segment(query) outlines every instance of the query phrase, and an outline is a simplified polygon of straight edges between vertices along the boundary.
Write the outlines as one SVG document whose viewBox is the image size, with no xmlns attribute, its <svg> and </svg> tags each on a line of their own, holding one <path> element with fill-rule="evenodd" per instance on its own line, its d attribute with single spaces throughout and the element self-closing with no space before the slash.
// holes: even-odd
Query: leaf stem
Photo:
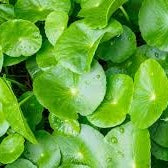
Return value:
<svg viewBox="0 0 168 168">
<path fill-rule="evenodd" d="M 123 7 L 124 6 L 120 6 L 120 9 L 128 22 L 130 22 L 130 19 L 126 11 Z"/>
<path fill-rule="evenodd" d="M 17 81 L 12 79 L 6 78 L 6 80 L 16 85 L 23 91 L 27 90 L 26 89 L 26 87 L 24 85 Z"/>
</svg>

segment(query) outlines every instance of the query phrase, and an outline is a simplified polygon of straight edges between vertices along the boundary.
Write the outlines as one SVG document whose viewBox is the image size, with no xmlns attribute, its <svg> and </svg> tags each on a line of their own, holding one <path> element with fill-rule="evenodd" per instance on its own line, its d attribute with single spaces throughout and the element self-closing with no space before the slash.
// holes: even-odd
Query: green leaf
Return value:
<svg viewBox="0 0 168 168">
<path fill-rule="evenodd" d="M 66 136 L 59 134 L 55 133 L 55 138 L 61 150 L 62 156 L 62 163 L 65 164 L 83 164 L 93 168 L 106 168 L 108 164 L 107 160 L 109 159 L 110 154 L 108 153 L 109 149 L 107 144 L 105 143 L 103 135 L 93 128 L 87 125 L 81 125 L 81 131 L 79 135 L 75 137 L 73 136 Z"/>
<path fill-rule="evenodd" d="M 33 164 L 33 163 L 26 159 L 21 158 L 12 163 L 7 165 L 7 166 L 4 167 L 6 168 L 36 168 L 38 167 Z"/>
<path fill-rule="evenodd" d="M 33 86 L 34 90 L 34 93 L 41 104 L 57 116 L 62 118 L 77 119 L 77 112 L 85 116 L 94 112 L 99 105 L 102 101 L 104 97 L 106 89 L 106 78 L 104 72 L 102 68 L 98 63 L 99 62 L 94 61 L 93 65 L 89 73 L 85 73 L 81 75 L 74 74 L 74 73 L 64 68 L 60 65 L 55 66 L 55 67 L 45 71 L 35 78 Z"/>
<path fill-rule="evenodd" d="M 2 47 L 4 53 L 12 57 L 26 56 L 30 56 L 34 54 L 40 49 L 42 41 L 42 37 L 41 36 L 38 28 L 32 23 L 28 21 L 22 20 L 18 20 L 14 19 L 16 20 L 10 20 L 0 25 L 0 44 Z"/>
<path fill-rule="evenodd" d="M 134 84 L 134 94 L 130 112 L 131 118 L 133 123 L 139 128 L 147 128 L 153 124 L 161 115 L 163 111 L 167 107 L 168 101 L 168 80 L 164 71 L 158 62 L 152 59 L 149 59 L 144 62 L 141 65 L 139 69 L 135 75 Z"/>
<path fill-rule="evenodd" d="M 29 58 L 26 62 L 26 68 L 30 75 L 33 80 L 40 72 L 41 74 L 41 70 L 38 66 L 36 61 L 36 57 L 33 57 Z"/>
<path fill-rule="evenodd" d="M 9 127 L 9 124 L 6 120 L 2 110 L 2 105 L 0 102 L 0 137 L 2 137 L 7 131 Z"/>
<path fill-rule="evenodd" d="M 21 56 L 19 57 L 12 57 L 5 55 L 4 54 L 4 58 L 3 67 L 12 66 L 20 63 L 26 60 L 28 57 Z"/>
<path fill-rule="evenodd" d="M 126 12 L 128 13 L 130 21 L 135 25 L 138 26 L 138 16 L 140 8 L 142 4 L 143 0 L 128 0 L 126 4 L 125 5 Z M 134 28 L 133 25 L 132 27 Z"/>
<path fill-rule="evenodd" d="M 125 0 L 100 0 L 96 1 L 94 0 L 93 2 L 90 0 L 86 1 L 87 4 L 83 5 L 82 4 L 82 8 L 78 15 L 79 16 L 84 18 L 84 22 L 91 27 L 95 29 L 96 28 L 100 28 L 98 29 L 104 28 L 108 25 L 108 21 L 114 12 L 122 5 L 127 1 Z"/>
<path fill-rule="evenodd" d="M 168 51 L 168 38 L 167 40 L 168 32 L 167 26 L 168 24 L 168 2 L 164 0 L 144 0 L 142 4 L 142 6 L 139 13 L 139 24 L 142 36 L 149 45 L 159 48 L 161 50 Z"/>
<path fill-rule="evenodd" d="M 142 62 L 149 58 L 151 58 L 157 60 L 161 65 L 165 71 L 166 74 L 168 74 L 168 53 L 160 50 L 154 47 L 152 47 L 147 45 L 143 45 L 139 47 L 138 47 L 136 52 L 130 59 L 131 64 L 130 65 L 128 68 L 128 71 L 131 76 L 134 76 L 139 67 Z"/>
<path fill-rule="evenodd" d="M 13 19 L 15 18 L 14 9 L 13 5 L 7 4 L 0 4 L 0 23 L 2 23 L 8 20 Z"/>
<path fill-rule="evenodd" d="M 65 164 L 58 167 L 61 168 L 92 168 L 86 165 L 72 164 Z"/>
<path fill-rule="evenodd" d="M 4 57 L 2 51 L 2 47 L 0 45 L 0 72 L 1 72 L 4 60 Z"/>
<path fill-rule="evenodd" d="M 42 21 L 46 19 L 47 15 L 51 13 L 53 11 L 63 11 L 67 13 L 68 13 L 71 7 L 71 1 L 69 0 L 34 0 L 17 0 L 17 2 L 15 6 L 15 11 L 17 18 L 20 18 L 25 20 L 29 20 L 33 22 L 40 21 Z"/>
<path fill-rule="evenodd" d="M 3 113 L 5 117 L 5 118 L 12 128 L 15 131 L 23 136 L 31 142 L 34 143 L 36 143 L 36 140 L 34 136 L 24 118 L 19 106 L 16 98 L 10 87 L 6 83 L 1 77 L 0 80 L 0 102 L 2 103 L 2 107 Z"/>
<path fill-rule="evenodd" d="M 35 130 L 36 125 L 38 125 L 42 119 L 42 113 L 44 109 L 42 105 L 40 105 L 36 98 L 33 94 L 33 93 L 29 91 L 27 92 L 26 92 L 21 96 L 19 100 L 20 100 L 20 103 L 19 103 L 22 110 L 23 114 L 26 119 L 27 122 L 32 130 Z"/>
<path fill-rule="evenodd" d="M 82 73 L 90 71 L 90 66 L 92 62 L 93 57 L 101 39 L 105 36 L 105 40 L 109 39 L 109 33 L 111 38 L 121 33 L 122 33 L 122 27 L 120 23 L 115 20 L 111 20 L 110 24 L 105 28 L 103 29 L 95 29 L 97 30 L 92 29 L 81 21 L 74 22 L 69 28 L 65 30 L 63 34 L 59 39 L 55 47 L 56 57 L 59 62 L 65 67 L 76 73 Z"/>
<path fill-rule="evenodd" d="M 154 142 L 161 146 L 166 147 L 168 148 L 168 140 L 167 136 L 168 124 L 168 109 L 166 109 L 163 114 L 157 122 L 153 125 L 152 126 L 150 129 L 151 137 L 153 141 L 156 141 Z"/>
<path fill-rule="evenodd" d="M 21 135 L 17 134 L 13 134 L 9 135 L 5 138 L 3 140 L 0 145 L 0 162 L 4 164 L 11 163 L 17 159 L 22 153 L 24 150 L 24 139 Z"/>
<path fill-rule="evenodd" d="M 60 11 L 55 11 L 51 13 L 47 16 L 45 24 L 45 32 L 47 37 L 49 41 L 52 45 L 55 45 L 59 38 L 67 27 L 68 21 L 68 14 L 66 12 Z"/>
<path fill-rule="evenodd" d="M 58 166 L 60 162 L 61 156 L 60 151 L 53 136 L 48 133 L 49 132 L 43 131 L 39 131 L 35 134 L 38 141 L 38 142 L 39 143 L 34 145 L 28 142 L 25 145 L 25 149 L 24 156 L 29 160 L 38 165 L 38 167 L 43 168 L 53 168 L 58 167 Z"/>
<path fill-rule="evenodd" d="M 163 148 L 165 147 L 160 146 L 152 141 L 152 150 L 151 151 L 153 156 L 156 156 L 154 157 L 160 160 L 168 161 L 168 148 Z"/>
<path fill-rule="evenodd" d="M 104 100 L 94 113 L 87 117 L 90 122 L 98 127 L 105 128 L 109 127 L 113 127 L 120 124 L 124 121 L 129 110 L 130 104 L 132 99 L 133 91 L 133 83 L 132 79 L 128 76 L 123 74 L 115 74 L 117 75 L 112 75 L 107 78 L 107 88 L 106 95 Z"/>
<path fill-rule="evenodd" d="M 68 119 L 70 120 L 65 119 L 67 120 L 63 120 L 57 117 L 54 113 L 50 113 L 49 116 L 49 122 L 52 129 L 57 132 L 67 135 L 72 135 L 72 136 L 74 135 L 75 136 L 79 134 L 80 130 L 80 126 L 78 121 L 74 120 L 72 120 Z"/>
<path fill-rule="evenodd" d="M 123 168 L 149 168 L 150 166 L 150 138 L 149 133 L 147 129 L 142 130 L 135 128 L 131 122 L 130 122 L 113 129 L 107 134 L 105 138 L 107 142 L 111 145 L 111 154 L 113 157 L 113 163 L 110 167 Z"/>
<path fill-rule="evenodd" d="M 96 53 L 98 56 L 100 58 L 106 61 L 110 61 L 109 60 L 115 63 L 119 63 L 123 62 L 129 58 L 129 57 L 133 55 L 136 50 L 136 38 L 135 34 L 131 31 L 131 29 L 125 26 L 123 26 L 123 33 L 119 36 L 114 38 L 109 41 L 105 42 L 101 44 L 100 45 Z"/>
<path fill-rule="evenodd" d="M 42 47 L 38 53 L 37 53 L 36 57 L 36 61 L 39 68 L 44 71 L 49 68 L 56 66 L 57 63 L 56 58 L 56 53 L 54 47 L 47 41 L 45 41 L 42 46 Z"/>
</svg>

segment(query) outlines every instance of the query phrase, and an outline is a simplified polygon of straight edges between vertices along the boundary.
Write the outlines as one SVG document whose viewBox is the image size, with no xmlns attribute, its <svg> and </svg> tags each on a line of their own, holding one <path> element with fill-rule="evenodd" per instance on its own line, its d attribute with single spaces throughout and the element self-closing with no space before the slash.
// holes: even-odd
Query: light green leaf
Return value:
<svg viewBox="0 0 168 168">
<path fill-rule="evenodd" d="M 47 41 L 45 41 L 42 46 L 42 47 L 38 53 L 36 55 L 36 61 L 38 66 L 41 70 L 45 71 L 45 70 L 50 68 L 56 66 L 57 63 L 56 58 L 56 53 L 54 47 Z"/>
<path fill-rule="evenodd" d="M 86 4 L 81 5 L 83 7 L 79 13 L 79 16 L 84 18 L 84 22 L 88 25 L 93 28 L 100 28 L 98 29 L 104 28 L 108 25 L 108 21 L 114 12 L 127 1 L 125 0 L 100 0 L 96 1 L 94 0 L 93 2 L 90 0 L 86 1 Z"/>
<path fill-rule="evenodd" d="M 5 166 L 5 168 L 37 168 L 37 166 L 36 166 L 31 162 L 29 160 L 20 158 L 21 159 L 19 159 L 12 163 Z"/>
<path fill-rule="evenodd" d="M 102 40 L 106 40 L 109 39 L 109 33 L 111 38 L 121 33 L 122 33 L 122 28 L 121 24 L 117 21 L 112 19 L 110 23 L 106 28 L 98 30 L 100 29 L 95 30 L 86 25 L 81 21 L 74 22 L 68 29 L 66 29 L 62 36 L 59 39 L 55 47 L 56 57 L 59 62 L 65 67 L 69 69 L 74 72 L 79 73 L 89 72 L 93 57 L 98 46 L 104 35 L 105 37 L 106 38 Z"/>
<path fill-rule="evenodd" d="M 28 21 L 23 20 L 19 20 L 15 19 L 16 20 L 11 20 L 4 23 L 0 25 L 0 44 L 2 47 L 4 53 L 12 57 L 26 56 L 30 56 L 34 54 L 40 49 L 42 41 L 42 37 L 41 36 L 38 28 L 32 23 Z"/>
<path fill-rule="evenodd" d="M 142 4 L 142 6 L 139 13 L 139 24 L 141 32 L 142 35 L 145 41 L 150 45 L 158 48 L 161 50 L 168 51 L 168 38 L 167 40 L 168 32 L 168 28 L 167 30 L 168 22 L 168 2 L 164 0 L 144 0 Z"/>
<path fill-rule="evenodd" d="M 55 133 L 55 138 L 61 150 L 62 156 L 62 163 L 65 164 L 83 164 L 93 168 L 107 168 L 108 163 L 107 161 L 109 158 L 110 154 L 108 153 L 109 149 L 107 144 L 105 143 L 103 135 L 93 128 L 87 125 L 81 125 L 81 131 L 79 135 L 75 137 L 73 136 L 66 136 L 59 134 Z"/>
<path fill-rule="evenodd" d="M 101 44 L 100 45 L 96 53 L 98 56 L 100 58 L 106 61 L 110 61 L 109 60 L 115 63 L 119 63 L 123 62 L 129 58 L 129 57 L 133 55 L 136 50 L 136 38 L 135 34 L 131 31 L 131 29 L 125 26 L 123 26 L 123 32 L 120 36 L 116 37 L 115 37 L 109 41 L 105 42 Z"/>
<path fill-rule="evenodd" d="M 0 45 L 0 72 L 1 72 L 4 60 L 4 57 L 2 51 L 2 47 Z"/>
<path fill-rule="evenodd" d="M 104 97 L 106 89 L 106 78 L 104 72 L 102 68 L 98 63 L 99 62 L 94 61 L 90 72 L 82 75 L 78 75 L 64 68 L 60 65 L 55 66 L 55 67 L 45 71 L 35 78 L 33 86 L 34 90 L 34 93 L 41 104 L 49 110 L 50 112 L 55 113 L 56 116 L 67 119 L 77 119 L 77 112 L 85 116 L 94 112 L 99 105 L 102 101 Z"/>
<path fill-rule="evenodd" d="M 128 123 L 120 126 L 113 129 L 107 134 L 105 138 L 107 142 L 111 145 L 111 154 L 113 159 L 113 163 L 110 167 L 121 168 L 149 168 L 150 166 L 150 138 L 149 133 L 147 129 L 142 130 L 138 129 L 135 128 L 131 122 Z"/>
<path fill-rule="evenodd" d="M 12 128 L 15 131 L 23 136 L 31 142 L 34 143 L 36 143 L 36 140 L 34 136 L 24 118 L 19 106 L 16 98 L 10 87 L 6 83 L 1 77 L 0 80 L 0 102 L 2 103 L 2 107 L 3 113 L 5 117 L 5 118 Z"/>
<path fill-rule="evenodd" d="M 17 159 L 22 153 L 24 150 L 24 139 L 21 135 L 17 134 L 13 134 L 9 135 L 5 138 L 3 140 L 0 145 L 0 162 L 4 164 L 11 163 Z"/>
<path fill-rule="evenodd" d="M 14 9 L 13 5 L 7 4 L 0 4 L 0 23 L 2 23 L 8 20 L 13 19 L 15 18 Z"/>
<path fill-rule="evenodd" d="M 47 37 L 49 41 L 52 45 L 55 45 L 59 38 L 67 27 L 68 21 L 68 14 L 66 12 L 60 11 L 55 11 L 51 13 L 47 16 L 45 24 L 45 32 Z"/>
<path fill-rule="evenodd" d="M 86 165 L 72 164 L 65 164 L 58 167 L 61 168 L 92 168 Z"/>
<path fill-rule="evenodd" d="M 79 134 L 80 130 L 80 126 L 78 121 L 76 120 L 71 120 L 69 119 L 63 120 L 57 117 L 54 113 L 50 113 L 49 116 L 49 121 L 51 128 L 55 131 L 66 135 L 70 135 L 75 136 Z"/>
<path fill-rule="evenodd" d="M 28 142 L 26 143 L 25 148 L 24 156 L 29 160 L 38 165 L 38 167 L 43 168 L 53 168 L 58 167 L 58 166 L 60 162 L 61 156 L 60 151 L 53 136 L 48 133 L 49 132 L 43 131 L 39 131 L 36 133 L 36 137 L 39 143 L 34 145 Z"/>
<path fill-rule="evenodd" d="M 109 127 L 113 127 L 120 124 L 124 121 L 129 110 L 130 104 L 132 99 L 133 91 L 133 81 L 129 76 L 122 74 L 115 74 L 117 75 L 112 75 L 107 78 L 107 88 L 106 95 L 104 100 L 94 113 L 87 117 L 90 122 L 98 127 L 105 128 Z"/>
<path fill-rule="evenodd" d="M 19 98 L 20 102 L 21 103 L 19 103 L 24 116 L 25 117 L 27 122 L 32 130 L 35 130 L 36 125 L 38 125 L 42 119 L 42 113 L 44 109 L 42 105 L 40 105 L 33 93 L 34 92 L 27 91 L 29 92 L 26 92 Z"/>
<path fill-rule="evenodd" d="M 41 70 L 38 66 L 36 61 L 36 57 L 33 57 L 29 58 L 26 62 L 26 68 L 30 75 L 33 80 L 37 75 L 41 73 Z"/>
<path fill-rule="evenodd" d="M 2 111 L 2 105 L 0 102 L 0 137 L 4 135 L 7 131 L 9 127 L 9 124 L 6 120 Z"/>
<path fill-rule="evenodd" d="M 134 94 L 130 112 L 132 122 L 139 128 L 147 128 L 153 124 L 161 115 L 163 111 L 167 107 L 168 101 L 168 80 L 164 71 L 158 62 L 152 59 L 149 59 L 144 62 L 141 65 L 139 69 L 135 75 L 134 84 Z"/>
<path fill-rule="evenodd" d="M 33 22 L 40 21 L 42 21 L 46 19 L 47 15 L 51 13 L 53 11 L 63 11 L 67 13 L 70 11 L 71 5 L 71 1 L 69 0 L 34 0 L 17 0 L 17 2 L 15 6 L 15 9 L 16 17 L 19 18 L 26 20 L 29 20 Z"/>
</svg>

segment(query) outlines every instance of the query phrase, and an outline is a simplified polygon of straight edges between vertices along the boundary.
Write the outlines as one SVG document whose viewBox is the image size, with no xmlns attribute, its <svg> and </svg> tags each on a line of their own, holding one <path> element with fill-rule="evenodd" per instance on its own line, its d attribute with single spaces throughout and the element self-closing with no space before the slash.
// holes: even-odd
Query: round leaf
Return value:
<svg viewBox="0 0 168 168">
<path fill-rule="evenodd" d="M 11 163 L 17 159 L 22 153 L 24 150 L 24 139 L 21 135 L 17 134 L 10 134 L 12 135 L 8 135 L 8 137 L 4 138 L 0 145 L 0 162 L 4 164 Z"/>
<path fill-rule="evenodd" d="M 157 144 L 153 142 L 152 143 L 152 151 L 151 151 L 153 156 L 156 156 L 154 157 L 160 160 L 168 161 L 168 148 L 163 148 L 165 147 L 160 146 Z"/>
<path fill-rule="evenodd" d="M 21 159 L 19 159 L 12 163 L 7 165 L 7 166 L 4 167 L 6 168 L 37 168 L 37 166 L 36 166 L 31 162 L 28 160 L 20 158 Z"/>
<path fill-rule="evenodd" d="M 92 168 L 86 165 L 72 164 L 65 164 L 58 167 L 61 168 Z"/>
<path fill-rule="evenodd" d="M 52 45 L 55 45 L 57 41 L 62 34 L 66 28 L 68 23 L 68 17 L 67 13 L 66 13 L 62 11 L 55 11 L 51 13 L 47 16 L 47 18 L 45 24 L 45 32 L 47 37 L 49 41 Z"/>
<path fill-rule="evenodd" d="M 59 39 L 55 46 L 56 57 L 59 62 L 66 68 L 67 68 L 76 73 L 80 74 L 85 72 L 89 72 L 93 57 L 101 39 L 104 40 L 106 40 L 115 36 L 121 33 L 122 32 L 122 28 L 120 23 L 115 20 L 111 20 L 110 24 L 105 28 L 103 29 L 92 29 L 81 21 L 73 22 L 75 23 L 71 24 L 69 28 L 65 30 L 61 37 Z M 103 37 L 104 36 L 105 39 L 102 39 Z"/>
<path fill-rule="evenodd" d="M 64 68 L 60 65 L 58 65 L 53 68 L 47 70 L 35 78 L 33 86 L 34 86 L 34 92 L 39 102 L 51 112 L 56 114 L 56 116 L 66 118 L 77 119 L 77 113 L 80 113 L 82 115 L 87 115 L 93 113 L 102 101 L 104 97 L 106 89 L 106 78 L 103 70 L 101 66 L 95 61 L 92 67 L 90 72 L 80 75 L 75 74 L 72 72 Z"/>
<path fill-rule="evenodd" d="M 93 168 L 106 168 L 108 164 L 109 157 L 112 156 L 108 153 L 109 149 L 109 146 L 105 143 L 103 135 L 98 132 L 98 131 L 89 126 L 85 125 L 81 125 L 81 131 L 79 135 L 75 137 L 73 136 L 66 136 L 59 134 L 55 133 L 55 138 L 61 150 L 62 156 L 62 163 L 65 164 L 83 164 Z"/>
<path fill-rule="evenodd" d="M 52 129 L 57 132 L 67 135 L 74 135 L 74 136 L 78 135 L 80 131 L 80 127 L 78 121 L 74 120 L 62 120 L 57 117 L 54 113 L 50 113 L 49 116 L 49 122 Z"/>
<path fill-rule="evenodd" d="M 104 100 L 101 104 L 92 115 L 88 116 L 88 120 L 93 124 L 99 127 L 103 128 L 112 127 L 121 124 L 125 119 L 129 109 L 132 98 L 133 92 L 133 83 L 132 79 L 128 76 L 123 74 L 119 74 L 115 75 L 112 75 L 108 77 L 107 84 L 107 88 L 106 95 Z"/>
<path fill-rule="evenodd" d="M 46 19 L 47 15 L 51 13 L 53 11 L 64 11 L 68 13 L 71 7 L 71 1 L 69 0 L 37 0 L 39 1 L 35 0 L 17 0 L 17 2 L 15 6 L 15 11 L 17 18 L 20 18 L 25 20 L 29 20 L 33 22 L 40 21 L 42 21 Z"/>
<path fill-rule="evenodd" d="M 98 0 L 96 1 L 90 0 L 86 1 L 83 1 L 82 5 L 82 9 L 80 11 L 78 15 L 83 18 L 84 18 L 84 22 L 91 27 L 95 29 L 97 28 L 100 29 L 106 27 L 108 25 L 108 21 L 112 14 L 121 6 L 127 1 L 125 0 Z"/>
<path fill-rule="evenodd" d="M 131 118 L 134 124 L 139 128 L 146 128 L 152 125 L 161 115 L 163 111 L 166 107 L 168 103 L 168 80 L 164 71 L 158 62 L 154 60 L 150 59 L 149 59 L 144 62 L 141 65 L 135 76 L 134 83 L 134 92 L 133 99 L 130 112 Z"/>
<path fill-rule="evenodd" d="M 0 25 L 0 44 L 2 47 L 4 53 L 12 57 L 26 56 L 30 56 L 34 54 L 40 49 L 42 41 L 42 37 L 41 36 L 38 28 L 32 23 L 28 21 L 23 20 L 19 20 L 15 19 L 16 20 L 10 20 Z"/>
<path fill-rule="evenodd" d="M 25 92 L 20 98 L 20 103 L 19 103 L 24 116 L 25 117 L 27 122 L 32 130 L 35 130 L 36 124 L 37 126 L 42 119 L 42 113 L 44 109 L 42 105 L 40 104 L 39 103 L 36 98 L 33 94 L 32 92 Z"/>
<path fill-rule="evenodd" d="M 131 31 L 131 29 L 125 26 L 123 26 L 123 33 L 119 36 L 114 38 L 109 41 L 105 42 L 101 44 L 100 45 L 97 52 L 98 57 L 99 57 L 104 60 L 107 61 L 109 60 L 115 63 L 119 63 L 123 62 L 129 58 L 129 57 L 133 55 L 136 50 L 136 38 L 135 34 Z"/>
<path fill-rule="evenodd" d="M 166 110 L 157 122 L 152 126 L 150 130 L 151 134 L 151 136 L 152 140 L 156 142 L 157 144 L 161 146 L 166 147 L 168 148 L 168 140 L 167 136 L 168 124 L 168 109 L 166 109 Z"/>
<path fill-rule="evenodd" d="M 131 122 L 128 123 L 112 129 L 106 136 L 105 138 L 107 142 L 111 145 L 111 154 L 113 157 L 113 163 L 110 167 L 121 168 L 133 168 L 137 167 L 148 168 L 150 167 L 150 138 L 149 133 L 147 129 L 142 130 L 138 129 L 135 128 Z"/>
<path fill-rule="evenodd" d="M 154 47 L 152 47 L 147 45 L 143 45 L 139 47 L 138 46 L 136 53 L 130 58 L 130 62 L 131 62 L 130 66 L 128 66 L 128 71 L 131 76 L 134 76 L 139 67 L 141 63 L 149 58 L 155 59 L 156 60 L 160 63 L 164 70 L 165 70 L 166 74 L 168 74 L 168 53 L 160 50 Z"/>
<path fill-rule="evenodd" d="M 167 51 L 168 51 L 168 38 L 167 40 L 168 32 L 167 26 L 168 24 L 168 5 L 167 1 L 163 0 L 144 0 L 142 4 L 142 6 L 139 13 L 139 22 L 140 28 L 142 35 L 145 40 L 149 45 L 154 46 L 162 50 Z"/>
<path fill-rule="evenodd" d="M 38 53 L 36 55 L 36 61 L 38 65 L 39 68 L 43 70 L 45 70 L 54 66 L 56 66 L 57 62 L 55 57 L 56 55 L 54 47 L 47 41 L 45 41 L 42 46 L 42 47 Z"/>
<path fill-rule="evenodd" d="M 38 167 L 43 168 L 53 168 L 58 167 L 58 166 L 60 162 L 61 156 L 60 151 L 53 136 L 48 133 L 44 131 L 39 131 L 35 134 L 38 141 L 38 142 L 39 143 L 34 145 L 28 142 L 26 143 L 25 148 L 24 156 L 29 160 L 38 165 Z"/>
</svg>

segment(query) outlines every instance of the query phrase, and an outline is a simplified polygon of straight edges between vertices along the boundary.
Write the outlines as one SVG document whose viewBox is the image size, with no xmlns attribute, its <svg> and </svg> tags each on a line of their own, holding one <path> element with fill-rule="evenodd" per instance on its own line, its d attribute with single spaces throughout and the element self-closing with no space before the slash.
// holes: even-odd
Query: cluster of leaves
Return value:
<svg viewBox="0 0 168 168">
<path fill-rule="evenodd" d="M 0 167 L 11 168 L 96 168 L 164 168 L 168 167 L 168 140 L 167 136 L 168 126 L 168 38 L 168 2 L 164 0 L 0 0 L 0 68 L 1 72 L 0 83 Z"/>
</svg>

